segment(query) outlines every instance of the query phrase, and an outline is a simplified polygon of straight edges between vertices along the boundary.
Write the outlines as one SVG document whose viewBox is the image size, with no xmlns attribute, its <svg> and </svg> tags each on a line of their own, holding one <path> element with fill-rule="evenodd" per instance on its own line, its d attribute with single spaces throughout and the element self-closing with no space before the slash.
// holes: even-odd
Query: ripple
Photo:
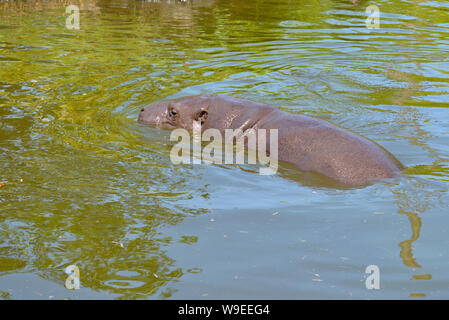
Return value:
<svg viewBox="0 0 449 320">
<path fill-rule="evenodd" d="M 449 175 L 449 134 L 447 107 L 449 101 L 447 5 L 442 1 L 408 2 L 380 0 L 381 29 L 367 30 L 365 7 L 345 1 L 193 1 L 186 4 L 151 3 L 135 1 L 104 2 L 88 0 L 81 12 L 81 31 L 66 31 L 62 15 L 64 2 L 9 2 L 0 4 L 0 151 L 0 180 L 9 182 L 0 188 L 0 273 L 35 272 L 63 290 L 64 267 L 72 263 L 80 267 L 82 285 L 99 296 L 131 299 L 153 297 L 194 298 L 206 294 L 211 298 L 253 296 L 263 298 L 322 297 L 385 298 L 408 297 L 411 292 L 426 292 L 428 297 L 444 298 L 443 281 L 447 264 L 447 183 Z M 315 185 L 307 175 L 285 167 L 277 176 L 261 177 L 252 166 L 184 165 L 171 164 L 169 132 L 136 123 L 140 107 L 159 100 L 203 93 L 229 95 L 274 105 L 290 113 L 314 115 L 368 137 L 394 153 L 409 169 L 398 179 L 360 189 L 338 190 L 326 185 Z M 397 287 L 385 288 L 375 296 L 360 287 L 360 272 L 366 264 L 383 262 L 385 277 Z M 420 274 L 433 274 L 427 288 L 417 288 L 413 279 L 413 266 L 421 266 Z"/>
</svg>

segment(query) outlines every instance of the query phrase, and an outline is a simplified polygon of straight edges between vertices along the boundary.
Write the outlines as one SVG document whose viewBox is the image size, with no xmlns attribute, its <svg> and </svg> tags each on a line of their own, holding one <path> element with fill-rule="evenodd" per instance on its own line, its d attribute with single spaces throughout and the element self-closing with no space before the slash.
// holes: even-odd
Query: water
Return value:
<svg viewBox="0 0 449 320">
<path fill-rule="evenodd" d="M 301 298 L 416 299 L 449 297 L 449 218 L 448 214 L 449 148 L 449 7 L 445 1 L 375 1 L 381 12 L 379 29 L 366 29 L 365 0 L 355 5 L 346 0 L 262 1 L 213 0 L 180 2 L 102 1 L 14 1 L 0 2 L 0 298 L 61 299 L 65 298 L 144 299 L 186 298 L 190 299 L 237 298 L 296 299 Z M 223 94 L 276 105 L 287 111 L 320 117 L 370 138 L 392 152 L 409 169 L 396 180 L 348 190 L 313 184 L 287 168 L 275 176 L 259 176 L 255 170 L 223 165 L 172 165 L 168 132 L 139 125 L 135 120 L 141 107 L 159 99 L 204 93 Z M 64 271 L 69 264 L 79 266 L 81 290 L 69 290 L 64 287 L 67 275 Z M 80 5 L 80 30 L 67 30 L 65 8 L 70 4 Z M 380 290 L 366 290 L 366 266 L 377 265 L 380 270 Z"/>
</svg>

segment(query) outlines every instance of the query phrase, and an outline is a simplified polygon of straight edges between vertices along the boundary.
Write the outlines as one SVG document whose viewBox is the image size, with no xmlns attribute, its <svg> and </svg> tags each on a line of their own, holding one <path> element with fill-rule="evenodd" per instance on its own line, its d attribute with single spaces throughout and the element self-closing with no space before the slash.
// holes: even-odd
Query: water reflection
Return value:
<svg viewBox="0 0 449 320">
<path fill-rule="evenodd" d="M 411 234 L 410 239 L 402 241 L 398 244 L 401 249 L 400 256 L 404 265 L 409 268 L 416 269 L 422 269 L 426 270 L 430 267 L 419 263 L 419 257 L 414 257 L 413 250 L 420 237 L 423 224 L 421 216 L 431 214 L 432 208 L 439 207 L 443 196 L 448 192 L 447 187 L 440 185 L 431 183 L 419 178 L 409 177 L 405 185 L 394 187 L 391 190 L 394 195 L 399 214 L 406 215 L 410 223 Z M 432 274 L 416 274 L 412 276 L 411 280 L 432 280 Z M 409 297 L 425 297 L 425 293 L 411 293 Z"/>
<path fill-rule="evenodd" d="M 404 179 L 373 187 L 393 198 L 387 210 L 394 211 L 409 219 L 411 236 L 401 239 L 398 251 L 393 235 L 379 235 L 375 240 L 393 249 L 406 268 L 421 270 L 411 279 L 438 280 L 432 267 L 442 260 L 429 261 L 413 249 L 413 245 L 426 243 L 423 224 L 430 229 L 436 226 L 447 204 L 448 158 L 447 91 L 447 11 L 441 2 L 422 2 L 380 1 L 379 6 L 383 13 L 382 30 L 366 30 L 363 0 L 354 6 L 348 1 L 261 1 L 213 0 L 178 2 L 176 1 L 77 1 L 81 10 L 81 31 L 65 30 L 65 7 L 74 1 L 0 1 L 0 181 L 9 181 L 0 188 L 0 274 L 33 273 L 63 286 L 67 275 L 62 271 L 67 265 L 76 264 L 81 270 L 81 286 L 120 298 L 168 298 L 176 294 L 176 285 L 189 276 L 196 277 L 193 286 L 183 289 L 194 293 L 195 285 L 208 272 L 209 258 L 222 243 L 218 241 L 207 248 L 198 235 L 211 226 L 200 223 L 198 217 L 217 214 L 217 208 L 231 207 L 242 219 L 250 207 L 277 213 L 280 230 L 287 229 L 295 220 L 310 251 L 317 247 L 321 253 L 311 267 L 334 266 L 336 262 L 325 255 L 326 233 L 316 243 L 311 241 L 318 227 L 330 219 L 322 210 L 331 206 L 339 218 L 326 226 L 331 234 L 357 234 L 353 212 L 370 211 L 384 202 L 373 198 L 367 189 L 342 190 L 318 178 L 282 167 L 279 178 L 261 180 L 249 169 L 174 166 L 170 163 L 168 134 L 137 125 L 134 118 L 142 105 L 167 97 L 203 93 L 226 94 L 277 105 L 290 112 L 320 116 L 375 140 L 399 157 L 409 168 Z M 289 235 L 278 231 L 276 240 L 265 237 L 273 225 L 267 224 L 253 230 L 245 241 L 266 249 L 273 248 L 281 262 L 254 281 L 253 289 L 263 293 L 267 278 L 276 282 L 310 273 L 306 262 L 291 266 Z M 203 259 L 189 266 L 168 253 L 169 249 L 180 247 L 180 252 L 193 248 L 204 253 Z M 255 259 L 262 270 L 271 263 L 262 250 L 253 250 L 244 258 Z M 363 255 L 365 250 L 346 251 L 346 240 L 338 238 L 337 245 L 345 257 Z M 289 202 L 298 204 L 293 209 L 302 219 L 290 217 L 277 207 Z M 294 292 L 330 294 L 304 282 Z M 425 249 L 446 252 L 445 244 L 434 242 Z M 243 281 L 229 289 L 244 293 L 249 283 Z M 238 273 L 247 266 L 236 259 L 229 262 Z M 248 229 L 260 218 L 251 217 L 239 230 Z M 229 266 L 212 264 L 218 274 L 224 274 Z M 234 249 L 244 245 L 231 237 L 226 238 Z M 188 231 L 178 229 L 192 220 L 197 223 Z M 369 240 L 361 236 L 355 239 L 364 248 Z M 392 258 L 385 263 L 388 269 L 397 266 Z M 337 273 L 332 276 L 344 279 L 353 275 Z M 11 295 L 2 288 L 1 297 L 7 298 Z"/>
</svg>

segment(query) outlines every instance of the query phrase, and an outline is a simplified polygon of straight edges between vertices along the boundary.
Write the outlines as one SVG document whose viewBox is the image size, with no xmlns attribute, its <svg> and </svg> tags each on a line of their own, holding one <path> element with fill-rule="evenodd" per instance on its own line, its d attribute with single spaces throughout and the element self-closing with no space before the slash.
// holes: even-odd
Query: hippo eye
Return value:
<svg viewBox="0 0 449 320">
<path fill-rule="evenodd" d="M 178 113 L 171 105 L 168 110 L 168 115 L 170 119 L 176 119 L 177 115 L 178 117 Z"/>
</svg>

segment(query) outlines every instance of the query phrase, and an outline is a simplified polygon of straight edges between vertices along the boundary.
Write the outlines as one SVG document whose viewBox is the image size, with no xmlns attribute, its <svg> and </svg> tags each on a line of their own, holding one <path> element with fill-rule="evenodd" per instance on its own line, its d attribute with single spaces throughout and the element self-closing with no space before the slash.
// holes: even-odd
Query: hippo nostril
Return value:
<svg viewBox="0 0 449 320">
<path fill-rule="evenodd" d="M 143 112 L 145 109 L 143 108 L 139 111 Z"/>
</svg>

